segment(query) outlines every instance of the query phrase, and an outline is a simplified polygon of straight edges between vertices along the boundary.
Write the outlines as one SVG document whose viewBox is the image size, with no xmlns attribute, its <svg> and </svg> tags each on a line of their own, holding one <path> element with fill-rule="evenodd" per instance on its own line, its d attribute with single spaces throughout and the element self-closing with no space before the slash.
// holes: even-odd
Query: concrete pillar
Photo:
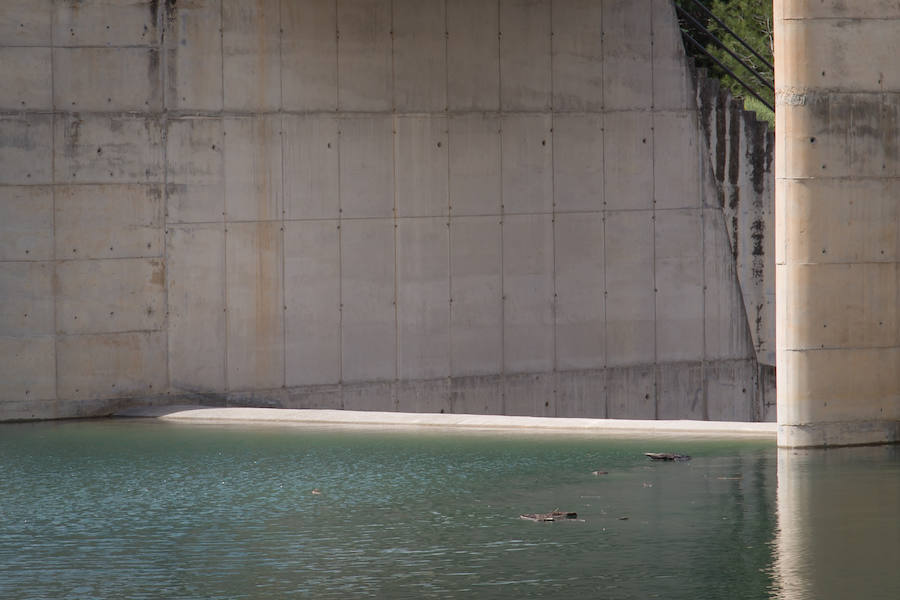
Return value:
<svg viewBox="0 0 900 600">
<path fill-rule="evenodd" d="M 890 443 L 900 441 L 900 324 L 898 320 L 900 237 L 897 232 L 900 207 L 900 73 L 896 57 L 900 48 L 900 5 L 879 0 L 826 1 L 774 0 L 777 105 L 776 188 L 777 366 L 779 446 L 790 447 Z"/>
</svg>

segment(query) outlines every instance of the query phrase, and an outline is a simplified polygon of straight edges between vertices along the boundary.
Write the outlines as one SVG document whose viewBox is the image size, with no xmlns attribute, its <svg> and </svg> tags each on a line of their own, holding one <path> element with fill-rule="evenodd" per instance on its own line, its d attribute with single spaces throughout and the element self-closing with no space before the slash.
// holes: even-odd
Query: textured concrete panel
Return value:
<svg viewBox="0 0 900 600">
<path fill-rule="evenodd" d="M 55 256 L 60 259 L 121 258 L 132 257 L 156 257 L 163 255 L 163 203 L 162 184 L 111 184 L 107 185 L 62 185 L 57 187 L 55 198 Z"/>
<path fill-rule="evenodd" d="M 592 418 L 606 418 L 606 387 L 607 373 L 603 370 L 594 370 L 592 371 L 562 371 L 557 373 L 556 394 L 556 416 L 561 417 Z"/>
<path fill-rule="evenodd" d="M 170 109 L 221 110 L 223 101 L 222 45 L 221 0 L 204 1 L 178 4 L 174 20 L 168 19 L 169 32 L 166 38 L 167 67 L 165 95 L 166 106 Z"/>
<path fill-rule="evenodd" d="M 551 215 L 504 216 L 503 227 L 504 358 L 504 371 L 509 373 L 551 370 L 554 366 L 554 285 L 553 224 Z"/>
<path fill-rule="evenodd" d="M 653 191 L 653 169 L 648 167 L 652 164 L 652 139 L 651 120 L 645 112 L 622 112 L 613 114 L 608 112 L 605 117 L 604 140 L 605 185 L 604 200 L 608 209 L 643 209 L 652 207 Z"/>
<path fill-rule="evenodd" d="M 400 379 L 427 379 L 450 376 L 450 284 L 449 261 L 449 230 L 446 218 L 399 219 L 397 234 L 397 304 L 399 373 Z"/>
<path fill-rule="evenodd" d="M 656 367 L 652 365 L 607 369 L 608 418 L 631 419 L 656 419 Z"/>
<path fill-rule="evenodd" d="M 281 78 L 283 105 L 286 110 L 333 110 L 337 109 L 338 89 L 338 66 L 337 9 L 335 0 L 296 0 L 281 3 L 282 53 L 282 65 Z"/>
<path fill-rule="evenodd" d="M 448 119 L 440 115 L 417 117 L 396 117 L 395 153 L 397 158 L 397 209 L 400 217 L 421 216 L 446 216 L 449 210 L 448 173 Z"/>
<path fill-rule="evenodd" d="M 758 416 L 754 414 L 754 394 L 756 387 L 756 366 L 752 360 L 742 361 L 720 361 L 707 364 L 705 369 L 708 416 L 709 420 L 726 421 L 749 421 L 758 420 Z"/>
<path fill-rule="evenodd" d="M 7 409 L 2 404 L 14 401 L 34 402 L 40 400 L 52 399 L 56 397 L 55 341 L 53 337 L 12 338 L 0 336 L 0 354 L 3 358 L 0 364 L 0 405 L 5 417 Z"/>
<path fill-rule="evenodd" d="M 557 300 L 556 317 L 556 369 L 601 369 L 605 363 L 605 294 L 604 251 L 604 222 L 601 214 L 566 214 L 555 216 L 555 273 Z"/>
<path fill-rule="evenodd" d="M 375 382 L 373 383 L 343 385 L 341 390 L 342 400 L 342 409 L 347 410 L 357 410 L 380 411 L 388 412 L 397 410 L 396 393 L 396 387 L 394 382 Z"/>
<path fill-rule="evenodd" d="M 662 362 L 703 359 L 703 259 L 701 214 L 699 210 L 674 210 L 670 211 L 655 211 L 655 261 L 657 361 Z"/>
<path fill-rule="evenodd" d="M 706 358 L 711 359 L 744 358 L 754 355 L 747 322 L 744 312 L 743 304 L 735 270 L 735 264 L 730 255 L 731 249 L 722 213 L 717 209 L 707 209 L 703 211 L 704 267 L 705 291 L 704 305 Z"/>
<path fill-rule="evenodd" d="M 895 347 L 899 345 L 896 297 L 898 293 L 896 263 L 881 262 L 877 263 L 825 264 L 788 264 L 783 267 L 784 274 L 792 284 L 781 291 L 780 297 L 785 303 L 785 324 L 781 331 L 784 348 L 796 349 L 807 348 L 852 348 Z M 830 303 L 822 302 L 822 298 L 830 298 Z"/>
<path fill-rule="evenodd" d="M 603 208 L 604 167 L 603 142 L 603 116 L 598 114 L 578 115 L 556 114 L 553 119 L 553 183 L 555 208 L 556 212 L 575 211 L 597 211 Z"/>
<path fill-rule="evenodd" d="M 339 217 L 339 168 L 338 119 L 327 115 L 283 115 L 284 141 L 284 155 L 285 217 L 289 219 L 333 219 Z"/>
<path fill-rule="evenodd" d="M 162 332 L 129 332 L 112 334 L 67 336 L 59 338 L 57 344 L 57 364 L 59 397 L 72 400 L 147 396 L 162 393 L 167 387 L 166 364 L 166 334 Z"/>
<path fill-rule="evenodd" d="M 500 162 L 500 118 L 485 114 L 467 114 L 449 117 L 449 185 L 451 212 L 455 215 L 474 215 L 499 214 L 500 210 L 501 171 Z"/>
<path fill-rule="evenodd" d="M 129 46 L 158 44 L 157 18 L 156 9 L 159 4 L 158 0 L 132 0 L 128 2 L 112 2 L 108 0 L 79 0 L 55 2 L 53 18 L 53 39 L 57 45 L 76 46 Z"/>
<path fill-rule="evenodd" d="M 55 122 L 55 149 L 54 168 L 57 182 L 90 183 L 122 183 L 161 182 L 163 178 L 163 150 L 161 121 L 155 117 L 114 116 L 77 114 L 57 115 Z"/>
<path fill-rule="evenodd" d="M 164 327 L 166 310 L 165 267 L 161 260 L 151 259 L 119 259 L 109 260 L 64 261 L 57 264 L 55 286 L 58 294 L 56 304 L 56 324 L 59 332 L 71 334 L 88 333 L 105 333 L 140 330 L 156 330 Z"/>
<path fill-rule="evenodd" d="M 404 412 L 433 413 L 451 413 L 451 383 L 448 378 L 421 381 L 399 381 L 395 387 L 397 411 Z"/>
<path fill-rule="evenodd" d="M 550 107 L 552 82 L 551 77 L 551 2 L 547 0 L 500 0 L 500 90 L 502 110 L 545 110 Z"/>
<path fill-rule="evenodd" d="M 225 390 L 226 315 L 225 310 L 225 239 L 224 226 L 220 224 L 204 224 L 200 225 L 170 226 L 167 241 L 168 360 L 169 378 L 173 389 L 199 392 L 221 392 Z"/>
<path fill-rule="evenodd" d="M 264 389 L 282 387 L 284 380 L 283 238 L 279 223 L 232 223 L 227 225 L 226 239 L 227 379 L 228 390 Z"/>
<path fill-rule="evenodd" d="M 550 114 L 511 114 L 502 116 L 502 203 L 504 213 L 552 212 L 553 199 L 553 164 L 552 149 L 553 145 L 552 120 Z"/>
<path fill-rule="evenodd" d="M 593 0 L 553 0 L 552 5 L 553 36 L 552 40 L 553 80 L 553 107 L 555 111 L 601 111 L 603 102 L 602 91 L 603 60 L 602 51 L 602 4 Z"/>
<path fill-rule="evenodd" d="M 700 206 L 700 186 L 701 174 L 699 165 L 698 138 L 700 131 L 694 114 L 689 112 L 675 113 L 656 112 L 653 116 L 653 175 L 656 183 L 654 190 L 655 208 L 687 208 Z"/>
<path fill-rule="evenodd" d="M 51 42 L 52 0 L 5 0 L 0 3 L 0 45 L 36 45 L 49 46 Z"/>
<path fill-rule="evenodd" d="M 341 378 L 340 233 L 337 220 L 285 222 L 285 342 L 286 382 L 287 386 L 338 383 Z"/>
<path fill-rule="evenodd" d="M 395 228 L 392 219 L 343 221 L 341 230 L 342 374 L 344 381 L 393 380 L 396 376 L 396 347 L 395 274 Z"/>
<path fill-rule="evenodd" d="M 53 263 L 31 262 L 0 262 L 0 289 L 3 295 L 3 301 L 0 305 L 0 336 L 11 336 L 18 337 L 54 334 Z"/>
<path fill-rule="evenodd" d="M 50 186 L 0 186 L 0 260 L 47 260 L 53 258 L 53 198 Z"/>
<path fill-rule="evenodd" d="M 450 395 L 452 412 L 456 414 L 492 414 L 496 415 L 503 414 L 503 383 L 500 377 L 493 376 L 454 377 L 450 381 Z"/>
<path fill-rule="evenodd" d="M 659 396 L 658 419 L 684 419 L 705 420 L 704 387 L 704 372 L 702 364 L 697 362 L 660 363 L 657 367 L 658 398 Z"/>
<path fill-rule="evenodd" d="M 784 213 L 783 218 L 804 225 L 782 233 L 784 242 L 790 242 L 787 251 L 778 262 L 804 263 L 819 262 L 825 255 L 832 262 L 867 262 L 898 261 L 900 246 L 900 208 L 895 200 L 900 196 L 900 183 L 896 179 L 824 180 L 807 179 L 781 181 L 785 193 L 779 197 L 792 199 L 777 204 Z"/>
<path fill-rule="evenodd" d="M 603 3 L 603 86 L 604 106 L 607 110 L 614 109 L 625 109 L 650 108 L 652 99 L 651 17 L 651 0 L 608 0 Z"/>
<path fill-rule="evenodd" d="M 58 110 L 82 111 L 157 111 L 161 108 L 160 61 L 158 48 L 54 48 L 53 53 L 53 103 Z"/>
<path fill-rule="evenodd" d="M 390 0 L 337 0 L 338 44 L 339 107 L 343 110 L 370 111 L 383 111 L 392 109 L 392 17 Z"/>
<path fill-rule="evenodd" d="M 673 3 L 668 0 L 651 0 L 652 12 L 652 27 L 653 107 L 658 110 L 677 110 L 693 108 L 695 102 L 694 87 L 688 68 L 683 42 Z"/>
<path fill-rule="evenodd" d="M 275 110 L 281 106 L 280 0 L 258 0 L 252 3 L 241 0 L 222 0 L 224 106 L 228 109 L 252 111 Z"/>
<path fill-rule="evenodd" d="M 802 351 L 786 351 L 779 358 L 779 368 L 783 365 L 788 376 L 778 392 L 793 400 L 788 404 L 779 399 L 779 423 L 798 424 L 859 421 L 873 419 L 900 420 L 900 407 L 897 402 L 897 390 L 900 385 L 900 373 L 894 366 L 900 358 L 900 349 L 896 348 L 839 348 Z M 720 378 L 734 396 L 738 392 L 737 385 L 746 375 L 747 368 L 742 366 L 748 361 L 731 361 Z M 731 407 L 727 397 L 723 401 L 723 412 L 727 412 Z M 747 384 L 746 388 L 749 392 L 753 388 Z"/>
<path fill-rule="evenodd" d="M 374 116 L 370 117 L 350 117 L 342 119 L 340 123 L 340 201 L 343 218 L 376 217 L 389 217 L 393 215 L 394 205 L 393 124 L 390 116 Z"/>
<path fill-rule="evenodd" d="M 244 118 L 224 118 L 225 148 L 224 153 L 225 175 L 226 219 L 231 221 L 264 220 L 281 219 L 283 209 L 281 120 L 279 116 L 261 116 Z"/>
<path fill-rule="evenodd" d="M 501 270 L 502 266 L 501 227 L 499 217 L 452 217 L 450 230 L 451 240 L 451 355 L 452 375 L 477 375 L 501 372 L 503 365 L 503 315 Z"/>
<path fill-rule="evenodd" d="M 174 223 L 223 221 L 225 205 L 224 192 L 224 125 L 220 118 L 185 118 L 168 121 L 167 148 L 166 160 L 167 164 L 167 221 Z"/>
<path fill-rule="evenodd" d="M 509 415 L 550 417 L 555 415 L 556 410 L 555 401 L 555 391 L 556 375 L 551 373 L 508 375 L 503 378 L 504 409 L 502 414 Z"/>
<path fill-rule="evenodd" d="M 447 51 L 448 106 L 450 110 L 498 110 L 500 93 L 499 24 L 499 12 L 495 3 L 487 4 L 480 0 L 447 0 L 447 28 L 448 32 Z"/>
<path fill-rule="evenodd" d="M 290 408 L 330 409 L 339 410 L 342 408 L 341 385 L 323 385 L 321 386 L 312 386 L 297 388 L 293 388 L 285 390 L 285 398 L 282 403 L 283 407 Z"/>
<path fill-rule="evenodd" d="M 14 117 L 10 116 L 0 117 L 0 180 L 5 184 L 30 184 L 50 183 L 52 179 L 52 117 L 48 115 L 30 115 L 26 117 Z"/>
<path fill-rule="evenodd" d="M 394 106 L 397 111 L 424 112 L 444 111 L 447 107 L 446 19 L 444 0 L 393 0 L 393 42 Z"/>
<path fill-rule="evenodd" d="M 651 211 L 622 211 L 608 213 L 606 219 L 606 310 L 607 364 L 614 366 L 653 363 L 655 358 L 655 326 L 653 266 L 653 224 Z"/>
<path fill-rule="evenodd" d="M 816 88 L 837 91 L 897 91 L 900 87 L 900 76 L 887 66 L 893 65 L 900 48 L 896 34 L 897 21 L 893 19 L 874 18 L 865 20 L 851 21 L 844 19 L 807 19 L 783 20 L 781 27 L 781 49 L 790 57 L 804 57 L 800 59 L 782 61 L 783 70 L 779 74 L 779 79 L 799 89 Z M 865 59 L 861 61 L 857 52 L 864 53 Z M 854 4 L 868 5 L 872 2 L 858 3 Z"/>
<path fill-rule="evenodd" d="M 50 48 L 40 48 L 20 47 L 6 48 L 0 47 L 0 81 L 5 82 L 0 91 L 0 109 L 11 110 L 42 109 L 52 109 L 51 54 Z"/>
</svg>

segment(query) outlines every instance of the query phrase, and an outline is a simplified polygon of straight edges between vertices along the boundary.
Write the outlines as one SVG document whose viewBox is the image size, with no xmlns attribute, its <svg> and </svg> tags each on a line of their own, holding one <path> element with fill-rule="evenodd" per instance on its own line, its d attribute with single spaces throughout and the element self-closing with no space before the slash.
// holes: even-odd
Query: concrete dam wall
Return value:
<svg viewBox="0 0 900 600">
<path fill-rule="evenodd" d="M 770 245 L 772 136 L 687 63 L 670 0 L 4 0 L 0 5 L 0 395 L 0 420 L 89 416 L 134 404 L 198 401 L 216 404 L 554 416 L 774 420 L 774 297 Z"/>
</svg>

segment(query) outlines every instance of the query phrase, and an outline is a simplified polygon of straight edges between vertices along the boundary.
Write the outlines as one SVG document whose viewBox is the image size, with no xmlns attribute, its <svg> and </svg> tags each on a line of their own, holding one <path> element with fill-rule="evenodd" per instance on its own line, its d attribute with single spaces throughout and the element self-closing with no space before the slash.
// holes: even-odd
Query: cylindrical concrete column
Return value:
<svg viewBox="0 0 900 600">
<path fill-rule="evenodd" d="M 873 0 L 807 2 L 802 0 L 775 0 L 776 116 L 776 239 L 778 438 L 779 446 L 820 446 L 900 442 L 900 323 L 898 319 L 900 234 L 900 4 Z"/>
</svg>

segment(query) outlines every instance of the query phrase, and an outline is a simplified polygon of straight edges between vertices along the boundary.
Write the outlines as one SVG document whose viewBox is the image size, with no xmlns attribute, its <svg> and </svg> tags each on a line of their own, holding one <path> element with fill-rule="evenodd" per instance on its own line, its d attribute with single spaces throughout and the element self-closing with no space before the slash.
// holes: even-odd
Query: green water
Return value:
<svg viewBox="0 0 900 600">
<path fill-rule="evenodd" d="M 807 576 L 802 560 L 785 566 L 779 552 L 777 453 L 771 442 L 719 442 L 692 440 L 615 440 L 569 436 L 287 428 L 198 427 L 142 421 L 97 421 L 0 426 L 0 598 L 692 598 L 801 598 L 806 588 L 790 586 Z M 520 519 L 518 514 L 556 509 L 578 512 L 577 522 L 537 523 Z M 900 590 L 900 577 L 894 572 L 878 576 L 865 598 Z M 645 459 L 643 451 L 675 451 L 693 455 L 691 462 L 661 463 Z M 875 462 L 900 482 L 897 452 Z M 889 506 L 883 518 L 896 523 L 900 507 Z M 886 561 L 900 548 L 900 534 L 894 546 L 888 541 Z"/>
</svg>

